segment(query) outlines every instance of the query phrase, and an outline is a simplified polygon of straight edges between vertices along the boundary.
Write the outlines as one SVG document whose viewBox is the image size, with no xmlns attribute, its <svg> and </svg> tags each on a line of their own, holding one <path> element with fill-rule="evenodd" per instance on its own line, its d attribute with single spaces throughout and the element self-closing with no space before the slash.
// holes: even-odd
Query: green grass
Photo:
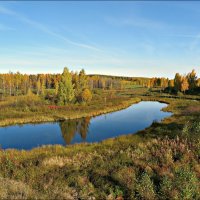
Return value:
<svg viewBox="0 0 200 200">
<path fill-rule="evenodd" d="M 174 112 L 173 116 L 167 118 L 160 123 L 154 122 L 152 126 L 136 134 L 127 135 L 97 143 L 91 144 L 78 144 L 65 147 L 57 145 L 55 146 L 46 146 L 28 151 L 8 150 L 0 150 L 0 198 L 3 199 L 91 199 L 191 199 L 200 199 L 200 165 L 199 161 L 200 153 L 200 102 L 196 101 L 183 99 L 165 98 L 154 96 L 144 96 L 140 95 L 139 99 L 165 102 L 169 104 L 164 110 Z M 128 95 L 124 93 L 125 98 L 121 93 L 119 99 L 127 100 Z"/>
</svg>

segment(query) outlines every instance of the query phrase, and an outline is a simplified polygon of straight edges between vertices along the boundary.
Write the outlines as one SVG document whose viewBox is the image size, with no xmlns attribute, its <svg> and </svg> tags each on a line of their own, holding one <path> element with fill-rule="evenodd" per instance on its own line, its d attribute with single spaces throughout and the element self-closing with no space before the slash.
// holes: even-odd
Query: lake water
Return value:
<svg viewBox="0 0 200 200">
<path fill-rule="evenodd" d="M 94 117 L 88 117 L 80 119 L 73 120 L 69 120 L 62 122 L 36 124 L 14 125 L 15 126 L 1 127 L 0 130 L 0 145 L 2 149 L 14 148 L 19 149 L 24 149 L 28 150 L 38 146 L 47 145 L 52 144 L 50 145 L 58 144 L 65 145 L 84 142 L 98 142 L 108 138 L 111 138 L 126 134 L 135 133 L 140 130 L 142 130 L 150 126 L 153 121 L 160 121 L 165 118 L 171 116 L 172 113 L 166 112 L 160 110 L 168 105 L 164 103 L 144 101 L 133 105 L 125 109 L 118 111 Z"/>
</svg>

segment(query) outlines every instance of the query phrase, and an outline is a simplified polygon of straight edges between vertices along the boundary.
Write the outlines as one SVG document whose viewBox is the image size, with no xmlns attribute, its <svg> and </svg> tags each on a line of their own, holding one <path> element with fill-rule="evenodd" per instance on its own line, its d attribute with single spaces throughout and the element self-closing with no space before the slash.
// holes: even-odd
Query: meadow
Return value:
<svg viewBox="0 0 200 200">
<path fill-rule="evenodd" d="M 17 123 L 23 121 L 24 115 L 31 121 L 31 116 L 36 112 L 29 108 L 35 107 L 37 115 L 48 116 L 53 111 L 59 116 L 69 114 L 70 116 L 91 115 L 123 108 L 135 102 L 142 100 L 147 100 L 158 101 L 168 103 L 168 107 L 163 110 L 174 112 L 172 116 L 164 120 L 160 123 L 155 122 L 148 128 L 133 135 L 128 135 L 106 140 L 99 143 L 70 145 L 66 147 L 57 145 L 53 146 L 45 146 L 28 151 L 8 150 L 0 150 L 0 199 L 119 199 L 200 199 L 200 165 L 199 161 L 200 151 L 200 103 L 197 96 L 192 99 L 187 95 L 172 97 L 165 96 L 165 94 L 152 92 L 144 88 L 136 88 L 131 90 L 117 91 L 111 98 L 110 92 L 97 93 L 93 103 L 77 105 L 73 105 L 73 108 L 64 110 L 52 107 L 49 111 L 49 105 L 32 105 L 28 107 L 30 110 L 21 111 L 23 114 L 16 117 L 14 113 L 27 107 L 20 104 L 19 109 L 16 103 L 12 108 L 12 100 L 8 101 L 2 101 L 0 105 L 4 105 L 3 116 L 1 120 L 1 125 L 6 125 L 10 123 Z M 6 123 L 5 121 L 11 112 L 13 115 Z M 51 115 L 50 120 L 55 120 Z M 80 112 L 83 108 L 84 113 Z M 45 109 L 40 112 L 41 108 Z"/>
</svg>

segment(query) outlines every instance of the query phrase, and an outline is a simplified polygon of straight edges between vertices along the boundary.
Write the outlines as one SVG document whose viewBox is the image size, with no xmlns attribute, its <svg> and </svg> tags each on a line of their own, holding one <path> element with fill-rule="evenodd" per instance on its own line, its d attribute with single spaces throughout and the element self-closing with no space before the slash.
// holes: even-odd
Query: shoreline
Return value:
<svg viewBox="0 0 200 200">
<path fill-rule="evenodd" d="M 138 103 L 142 101 L 143 100 L 139 97 L 134 97 L 136 98 L 131 98 L 130 100 L 122 101 L 118 106 L 114 106 L 109 108 L 105 107 L 104 110 L 95 111 L 92 111 L 86 114 L 85 113 L 81 115 L 81 114 L 74 112 L 74 114 L 73 115 L 69 117 L 61 116 L 54 117 L 41 115 L 40 118 L 16 118 L 7 122 L 4 120 L 0 121 L 0 128 L 2 127 L 6 127 L 10 126 L 27 124 L 42 123 L 55 122 L 59 122 L 67 120 L 78 119 L 86 117 L 93 117 L 98 116 L 104 114 L 110 113 L 121 110 L 127 108 L 132 105 Z"/>
<path fill-rule="evenodd" d="M 13 119 L 13 121 L 6 122 L 6 120 L 2 121 L 0 121 L 0 128 L 11 126 L 19 125 L 32 124 L 48 123 L 61 122 L 67 120 L 79 119 L 87 117 L 95 117 L 104 114 L 106 114 L 122 110 L 127 108 L 132 105 L 136 104 L 142 101 L 156 101 L 160 103 L 165 103 L 169 105 L 170 104 L 168 100 L 167 102 L 167 99 L 162 99 L 163 97 L 149 97 L 137 96 L 139 97 L 132 98 L 129 100 L 123 101 L 120 105 L 116 106 L 114 106 L 108 109 L 107 107 L 103 110 L 92 112 L 85 114 L 81 115 L 76 113 L 75 112 L 73 116 L 66 118 L 68 117 L 56 117 L 59 119 L 57 119 L 54 117 L 48 116 L 46 117 L 42 115 L 40 117 L 42 118 L 31 118 L 31 117 L 27 119 L 28 118 L 17 118 Z M 166 111 L 168 106 L 166 107 L 161 110 Z"/>
<path fill-rule="evenodd" d="M 44 148 L 60 146 L 62 147 L 82 145 L 81 146 L 84 144 L 88 145 L 92 145 L 106 143 L 106 141 L 114 140 L 117 138 L 121 138 L 128 137 L 134 134 L 135 135 L 146 130 L 151 128 L 154 122 L 151 122 L 153 123 L 149 126 L 145 128 L 134 133 L 124 134 L 126 135 L 121 135 L 116 137 L 110 138 L 105 139 L 99 142 L 95 142 L 89 143 L 91 142 L 78 143 L 72 144 L 65 146 L 58 144 L 54 145 L 52 144 L 44 145 L 37 147 L 31 148 L 33 149 L 23 150 L 10 148 L 6 149 L 1 149 L 4 151 L 16 150 L 17 151 L 31 151 L 36 149 L 40 149 Z M 130 103 L 128 100 L 129 106 L 128 103 L 125 107 L 121 107 L 121 109 L 113 110 L 109 112 L 105 112 L 101 114 L 95 116 L 103 115 L 103 114 L 116 112 L 121 110 L 126 109 L 131 106 L 137 104 L 141 102 L 157 102 L 162 103 L 167 105 L 161 109 L 160 110 L 164 112 L 169 112 L 172 114 L 169 116 L 164 118 L 159 122 L 157 123 L 163 124 L 165 120 L 170 119 L 173 115 L 174 113 L 171 111 L 162 110 L 165 109 L 170 105 L 170 102 L 159 100 L 153 99 L 155 100 L 147 99 L 140 99 L 140 101 L 134 101 L 134 103 Z M 46 123 L 50 123 L 61 122 L 64 120 L 61 120 L 57 121 L 46 121 L 41 122 L 41 124 Z M 40 124 L 40 122 L 33 122 L 31 123 L 23 123 L 26 124 Z M 80 119 L 78 118 L 73 118 L 74 119 Z M 12 126 L 18 125 L 19 124 L 16 124 Z M 0 128 L 4 128 L 2 127 L 0 127 Z M 88 117 L 87 115 L 86 117 Z M 93 115 L 92 117 L 94 117 Z M 71 119 L 72 121 L 72 117 Z M 13 125 L 9 125 L 11 126 Z"/>
<path fill-rule="evenodd" d="M 156 101 L 160 103 L 164 103 L 169 104 L 169 101 L 165 100 L 160 100 L 163 98 L 161 97 L 153 97 L 155 98 L 143 97 L 139 96 L 139 97 L 132 98 L 129 100 L 123 101 L 120 105 L 111 107 L 110 109 L 105 108 L 104 110 L 93 112 L 88 113 L 85 115 L 84 113 L 83 115 L 77 114 L 76 113 L 72 116 L 67 118 L 68 117 L 59 117 L 58 115 L 58 119 L 54 118 L 50 116 L 45 118 L 46 117 L 41 115 L 41 118 L 43 119 L 33 118 L 28 118 L 30 119 L 24 118 L 17 118 L 10 122 L 4 122 L 7 120 L 5 120 L 1 122 L 0 120 L 0 128 L 11 126 L 29 124 L 50 123 L 51 121 L 52 123 L 57 122 L 61 122 L 67 120 L 79 119 L 87 117 L 95 117 L 104 114 L 106 114 L 122 110 L 127 108 L 132 105 L 136 104 L 142 101 Z M 166 107 L 162 109 L 164 112 L 167 107 Z"/>
</svg>

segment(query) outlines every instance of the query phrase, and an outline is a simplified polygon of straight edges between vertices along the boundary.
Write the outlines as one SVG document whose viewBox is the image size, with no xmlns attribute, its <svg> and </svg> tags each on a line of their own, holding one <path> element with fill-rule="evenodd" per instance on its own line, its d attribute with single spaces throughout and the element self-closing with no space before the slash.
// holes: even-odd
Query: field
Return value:
<svg viewBox="0 0 200 200">
<path fill-rule="evenodd" d="M 66 116 L 70 116 L 75 117 L 98 114 L 112 111 L 126 107 L 131 104 L 143 100 L 152 100 L 164 102 L 170 104 L 164 110 L 173 112 L 173 116 L 164 120 L 160 123 L 155 122 L 148 128 L 134 135 L 129 135 L 103 141 L 103 142 L 92 144 L 83 144 L 71 145 L 66 147 L 60 146 L 48 146 L 34 149 L 30 151 L 4 150 L 0 150 L 0 199 L 98 199 L 188 199 L 200 199 L 200 165 L 199 161 L 200 151 L 200 101 L 196 100 L 199 96 L 191 96 L 186 95 L 173 97 L 169 97 L 157 91 L 149 93 L 145 88 L 137 88 L 131 90 L 114 92 L 113 96 L 109 98 L 110 94 L 105 91 L 101 95 L 96 94 L 94 103 L 70 107 L 65 111 L 42 104 L 29 106 L 30 109 L 35 108 L 35 110 L 24 110 L 17 114 L 20 110 L 22 100 L 18 101 L 12 108 L 13 100 L 5 101 L 1 101 L 1 113 L 4 113 L 1 118 L 1 125 L 5 125 L 24 122 L 24 117 L 28 118 L 28 121 L 36 121 L 40 118 L 43 121 L 62 119 Z M 36 112 L 38 116 L 37 120 L 33 116 Z M 45 114 L 49 118 L 41 118 Z M 55 113 L 51 116 L 52 111 Z"/>
</svg>

